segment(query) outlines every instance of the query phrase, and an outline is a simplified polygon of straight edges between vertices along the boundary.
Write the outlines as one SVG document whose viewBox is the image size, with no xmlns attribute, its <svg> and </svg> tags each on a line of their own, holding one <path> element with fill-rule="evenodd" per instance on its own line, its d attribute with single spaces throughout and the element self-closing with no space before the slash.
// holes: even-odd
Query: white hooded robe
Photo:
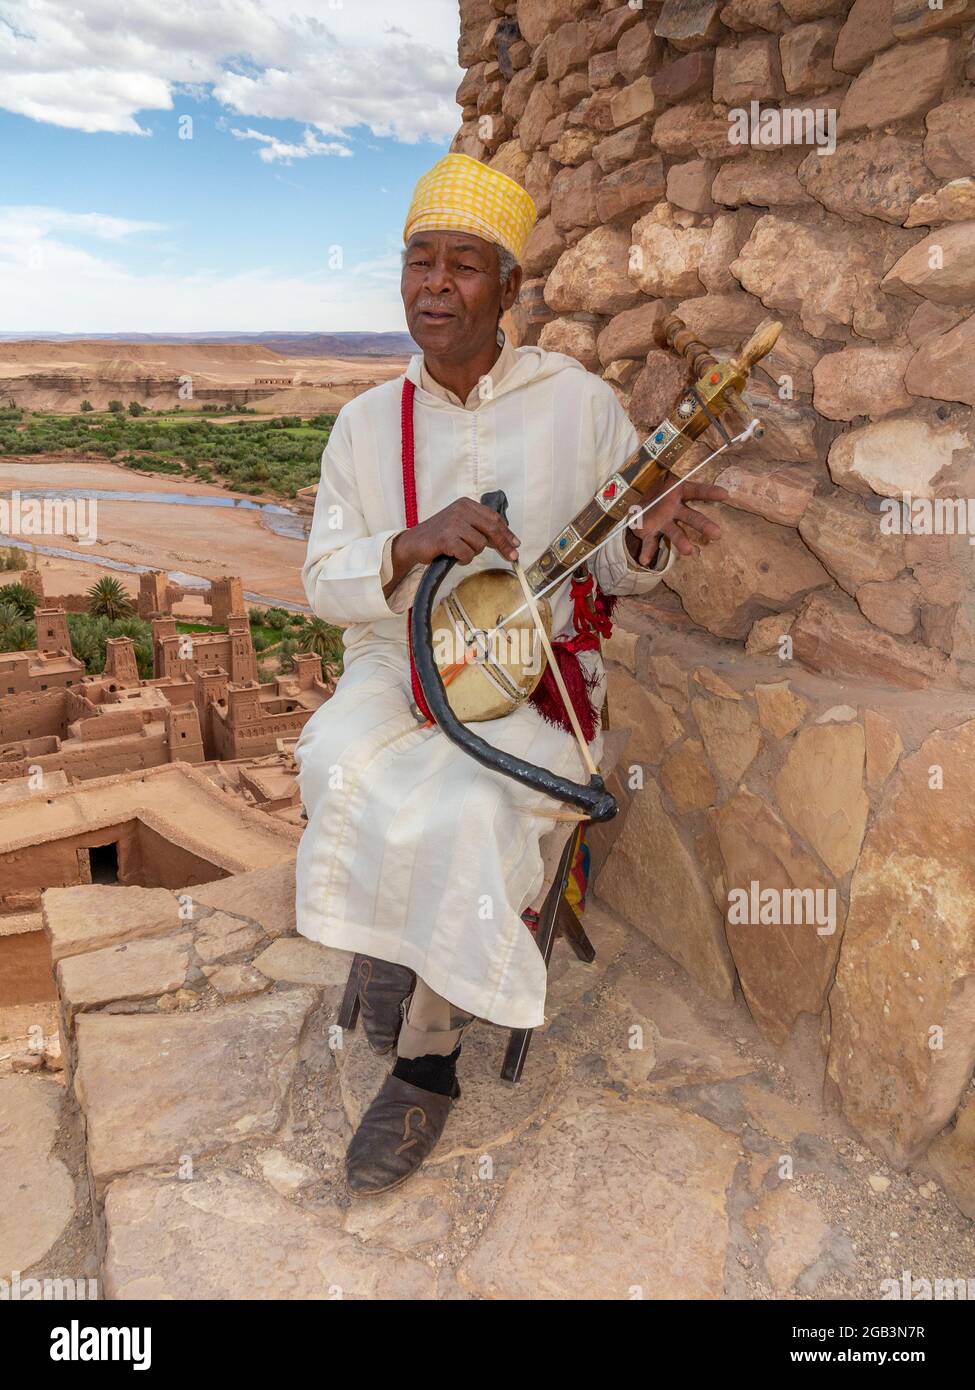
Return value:
<svg viewBox="0 0 975 1390">
<path fill-rule="evenodd" d="M 296 750 L 302 798 L 308 817 L 297 860 L 298 932 L 323 944 L 405 965 L 460 1009 L 508 1028 L 542 1024 L 546 973 L 540 952 L 520 916 L 542 888 L 541 838 L 553 829 L 552 810 L 565 810 L 546 796 L 477 764 L 435 728 L 423 728 L 412 714 L 406 615 L 422 571 L 418 566 L 386 600 L 381 577 L 385 544 L 405 527 L 401 453 L 401 376 L 370 390 L 342 407 L 323 455 L 321 475 L 302 578 L 314 614 L 346 627 L 344 672 L 333 695 L 303 727 Z M 638 437 L 609 385 L 565 355 L 525 346 L 485 400 L 470 410 L 421 388 L 422 357 L 413 357 L 406 374 L 417 386 L 414 402 L 415 466 L 419 518 L 423 521 L 458 498 L 503 489 L 526 569 L 637 446 Z M 573 735 L 545 722 L 528 703 L 506 717 L 476 724 L 477 733 L 498 747 L 575 780 L 588 781 Z M 643 593 L 655 586 L 674 558 L 666 545 L 658 569 L 638 568 L 620 534 L 593 557 L 592 568 L 603 591 L 619 595 Z M 554 636 L 573 631 L 569 581 L 551 595 Z M 470 572 L 505 564 L 488 548 L 468 566 L 455 566 L 439 592 L 441 597 Z M 593 699 L 603 702 L 604 682 L 598 652 L 581 658 L 600 677 Z"/>
</svg>

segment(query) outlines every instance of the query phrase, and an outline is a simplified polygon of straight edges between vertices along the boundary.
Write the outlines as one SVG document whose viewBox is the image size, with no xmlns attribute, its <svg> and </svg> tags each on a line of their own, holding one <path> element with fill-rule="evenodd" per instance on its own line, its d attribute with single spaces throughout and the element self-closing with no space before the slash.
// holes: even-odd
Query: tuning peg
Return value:
<svg viewBox="0 0 975 1390">
<path fill-rule="evenodd" d="M 771 352 L 782 330 L 782 323 L 767 317 L 760 323 L 746 342 L 742 345 L 733 361 L 733 365 L 743 374 L 747 374 L 753 365 Z"/>
<path fill-rule="evenodd" d="M 707 370 L 717 365 L 717 360 L 707 345 L 696 338 L 694 334 L 677 315 L 671 314 L 661 323 L 660 330 L 664 345 L 672 349 L 687 360 L 695 377 L 699 377 Z"/>
</svg>

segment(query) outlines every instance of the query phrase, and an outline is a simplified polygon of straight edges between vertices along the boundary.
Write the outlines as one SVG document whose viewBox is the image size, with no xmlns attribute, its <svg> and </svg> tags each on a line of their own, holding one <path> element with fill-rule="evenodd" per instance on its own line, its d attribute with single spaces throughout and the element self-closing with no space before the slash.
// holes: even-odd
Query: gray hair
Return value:
<svg viewBox="0 0 975 1390">
<path fill-rule="evenodd" d="M 512 272 L 518 265 L 516 258 L 510 250 L 499 245 L 497 248 L 500 285 L 502 289 L 506 286 Z M 407 251 L 405 247 L 401 254 L 401 263 L 405 266 Z"/>
</svg>

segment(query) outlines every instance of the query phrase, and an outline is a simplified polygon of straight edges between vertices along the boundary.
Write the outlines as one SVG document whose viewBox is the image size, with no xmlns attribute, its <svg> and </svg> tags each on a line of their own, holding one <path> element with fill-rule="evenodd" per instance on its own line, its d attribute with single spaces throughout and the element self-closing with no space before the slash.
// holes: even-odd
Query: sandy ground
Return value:
<svg viewBox="0 0 975 1390">
<path fill-rule="evenodd" d="M 138 593 L 139 577 L 98 564 L 99 555 L 135 564 L 201 576 L 209 580 L 229 575 L 241 575 L 245 590 L 302 605 L 306 602 L 299 575 L 305 552 L 304 541 L 275 535 L 254 510 L 221 509 L 98 499 L 97 504 L 97 542 L 83 547 L 68 537 L 44 536 L 40 544 L 91 553 L 90 562 L 37 555 L 48 596 L 83 591 L 108 572 L 120 579 L 134 596 Z M 107 462 L 61 461 L 32 463 L 0 461 L 0 494 L 19 488 L 94 488 L 221 497 L 240 496 L 218 486 L 160 475 L 147 477 Z"/>
</svg>

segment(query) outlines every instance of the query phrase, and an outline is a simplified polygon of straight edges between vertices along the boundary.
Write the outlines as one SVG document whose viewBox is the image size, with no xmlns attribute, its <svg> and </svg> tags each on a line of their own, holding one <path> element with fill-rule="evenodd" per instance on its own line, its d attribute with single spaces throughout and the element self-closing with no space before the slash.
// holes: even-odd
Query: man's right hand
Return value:
<svg viewBox="0 0 975 1390">
<path fill-rule="evenodd" d="M 518 559 L 519 540 L 497 512 L 470 498 L 460 498 L 416 527 L 400 532 L 394 539 L 391 552 L 394 571 L 393 588 L 417 564 L 428 564 L 441 555 L 450 555 L 463 564 L 469 563 L 489 545 L 512 564 Z"/>
</svg>

